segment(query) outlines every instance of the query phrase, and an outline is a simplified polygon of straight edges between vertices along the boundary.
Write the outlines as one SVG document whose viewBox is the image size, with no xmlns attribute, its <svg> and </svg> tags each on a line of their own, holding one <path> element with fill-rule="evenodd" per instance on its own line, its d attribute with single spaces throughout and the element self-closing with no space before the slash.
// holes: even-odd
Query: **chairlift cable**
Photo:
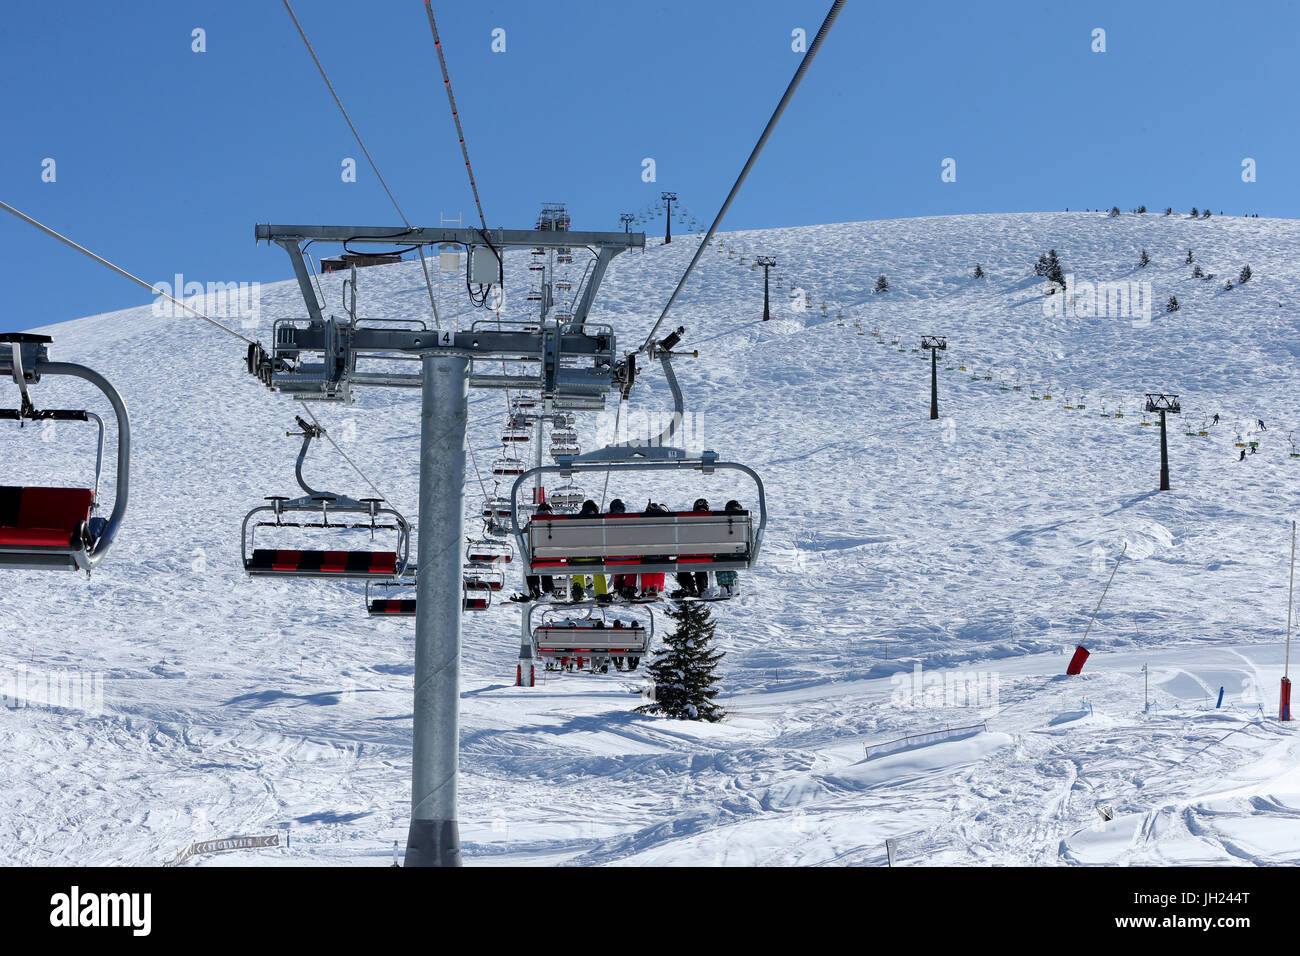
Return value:
<svg viewBox="0 0 1300 956">
<path fill-rule="evenodd" d="M 393 194 L 351 119 L 300 23 L 289 1 L 282 0 L 284 6 L 295 26 L 336 104 L 373 171 L 404 224 L 408 229 L 412 227 Z M 422 246 L 417 246 L 429 298 L 436 325 L 440 330 L 441 325 L 427 264 Z"/>
<path fill-rule="evenodd" d="M 713 222 L 701 242 L 658 319 L 650 331 L 640 350 L 648 353 L 655 334 L 671 309 L 687 280 L 709 244 L 738 192 L 821 46 L 843 5 L 844 0 L 834 0 L 832 6 L 756 144 Z"/>
<path fill-rule="evenodd" d="M 455 101 L 445 57 L 430 0 L 425 0 L 426 11 L 442 74 L 444 83 L 471 187 L 483 232 L 487 231 L 485 216 L 468 152 L 463 129 Z"/>
<path fill-rule="evenodd" d="M 4 202 L 0 201 L 1 208 L 68 246 L 96 261 L 122 276 L 179 306 L 199 318 L 249 344 L 254 344 L 252 340 L 171 295 L 158 291 L 156 287 L 86 248 L 33 218 Z"/>
</svg>

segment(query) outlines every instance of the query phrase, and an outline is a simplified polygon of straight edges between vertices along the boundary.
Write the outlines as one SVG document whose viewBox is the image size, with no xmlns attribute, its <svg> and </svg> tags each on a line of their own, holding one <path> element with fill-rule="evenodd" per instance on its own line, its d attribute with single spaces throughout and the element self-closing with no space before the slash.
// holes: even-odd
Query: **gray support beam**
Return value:
<svg viewBox="0 0 1300 956">
<path fill-rule="evenodd" d="M 584 325 L 607 267 L 612 259 L 622 249 L 606 246 L 602 246 L 599 251 L 593 268 L 583 288 L 582 295 L 573 317 L 572 326 L 581 329 Z"/>
<path fill-rule="evenodd" d="M 459 866 L 461 859 L 457 814 L 457 776 L 459 749 L 459 685 L 462 600 L 463 493 L 467 449 L 468 357 L 450 351 L 425 353 L 422 359 L 421 459 L 413 726 L 412 808 L 405 859 L 405 866 Z"/>
<path fill-rule="evenodd" d="M 460 228 L 384 227 L 256 224 L 255 236 L 258 241 L 295 242 L 312 240 L 319 241 L 396 245 L 425 244 L 447 242 L 479 246 L 489 243 L 498 248 L 514 247 L 571 248 L 580 246 L 611 247 L 622 249 L 645 248 L 645 233 L 616 232 L 520 230 Z"/>
<path fill-rule="evenodd" d="M 278 244 L 289 254 L 297 280 L 300 286 L 304 301 L 311 318 L 318 321 L 323 319 L 322 311 L 306 265 L 304 255 L 298 241 L 277 240 Z"/>
</svg>

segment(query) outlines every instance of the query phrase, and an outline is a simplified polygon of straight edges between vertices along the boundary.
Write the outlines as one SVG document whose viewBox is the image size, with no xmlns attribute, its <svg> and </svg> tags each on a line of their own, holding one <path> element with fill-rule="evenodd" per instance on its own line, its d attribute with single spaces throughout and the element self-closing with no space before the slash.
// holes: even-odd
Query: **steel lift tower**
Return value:
<svg viewBox="0 0 1300 956">
<path fill-rule="evenodd" d="M 666 202 L 667 206 L 666 217 L 666 231 L 664 244 L 671 244 L 671 218 L 672 212 L 671 207 L 673 202 L 677 200 L 677 193 L 665 191 L 661 193 L 661 199 Z"/>
<path fill-rule="evenodd" d="M 457 815 L 458 734 L 462 599 L 462 558 L 468 389 L 513 388 L 539 392 L 545 411 L 602 409 L 609 390 L 630 388 L 636 364 L 618 356 L 612 327 L 586 323 L 596 290 L 612 257 L 628 249 L 645 247 L 645 233 L 447 228 L 257 225 L 255 238 L 279 244 L 289 255 L 310 317 L 275 321 L 270 352 L 259 343 L 248 346 L 248 370 L 270 388 L 301 400 L 351 402 L 353 389 L 363 385 L 421 389 L 420 475 L 411 816 L 405 860 L 407 866 L 459 866 L 461 859 Z M 344 318 L 323 315 L 302 251 L 306 242 L 400 245 L 458 244 L 467 247 L 468 282 L 484 291 L 502 281 L 503 250 L 516 247 L 556 249 L 587 246 L 598 253 L 574 313 L 566 325 L 501 322 L 494 317 L 457 330 L 429 328 L 422 319 L 368 320 L 357 318 L 355 301 Z"/>
<path fill-rule="evenodd" d="M 947 349 L 946 337 L 936 336 L 922 336 L 921 345 L 922 349 L 931 352 L 931 390 L 930 419 L 935 420 L 939 419 L 938 404 L 937 371 L 937 355 L 938 351 Z"/>
<path fill-rule="evenodd" d="M 776 261 L 774 257 L 766 256 L 757 256 L 755 259 L 755 264 L 761 266 L 764 271 L 764 301 L 763 320 L 767 321 L 771 319 L 769 303 L 769 274 L 770 268 L 775 267 Z"/>
<path fill-rule="evenodd" d="M 1159 490 L 1164 491 L 1170 490 L 1166 419 L 1166 414 L 1179 414 L 1181 410 L 1178 394 L 1173 395 L 1158 393 L 1146 393 L 1146 412 L 1158 412 L 1160 417 L 1161 455 L 1160 482 Z"/>
</svg>

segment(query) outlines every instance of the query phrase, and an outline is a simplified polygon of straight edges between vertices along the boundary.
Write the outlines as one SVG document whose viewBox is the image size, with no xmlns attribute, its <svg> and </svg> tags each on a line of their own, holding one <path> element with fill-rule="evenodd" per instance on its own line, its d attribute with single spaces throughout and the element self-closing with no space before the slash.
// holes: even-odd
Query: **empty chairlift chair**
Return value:
<svg viewBox="0 0 1300 956">
<path fill-rule="evenodd" d="M 366 581 L 366 606 L 369 615 L 377 617 L 414 617 L 416 609 L 416 601 L 413 594 L 405 594 L 399 597 L 371 597 L 372 582 Z M 380 582 L 374 582 L 375 589 L 380 593 L 397 589 L 411 590 L 416 586 L 412 577 L 410 580 L 403 580 Z"/>
<path fill-rule="evenodd" d="M 281 496 L 267 496 L 269 504 L 253 508 L 244 519 L 241 534 L 242 559 L 246 573 L 253 577 L 320 578 L 365 580 L 398 579 L 408 570 L 410 531 L 406 518 L 377 498 L 358 499 L 312 490 L 302 478 L 302 467 L 311 441 L 324 432 L 298 417 L 304 440 L 297 462 L 297 479 L 307 495 L 294 499 Z M 341 549 L 257 548 L 255 538 L 258 530 L 275 534 L 291 528 L 301 537 L 322 535 L 340 541 L 356 532 L 368 533 L 371 543 L 381 538 L 392 548 Z"/>
<path fill-rule="evenodd" d="M 484 565 L 494 565 L 511 563 L 513 556 L 513 551 L 508 541 L 494 538 L 488 535 L 472 539 L 468 541 L 466 552 L 466 561 L 471 564 Z"/>
<path fill-rule="evenodd" d="M 115 389 L 101 375 L 84 366 L 48 360 L 49 336 L 24 333 L 0 335 L 0 375 L 13 379 L 22 395 L 19 409 L 0 409 L 0 420 L 23 422 L 52 421 L 85 422 L 98 425 L 98 439 L 94 479 L 92 487 L 0 486 L 0 567 L 36 570 L 90 570 L 101 561 L 114 540 L 127 506 L 129 483 L 130 424 L 125 406 Z M 28 391 L 46 375 L 75 377 L 88 381 L 107 396 L 116 417 L 117 464 L 114 506 L 108 518 L 97 517 L 105 425 L 99 415 L 85 410 L 36 409 Z"/>
<path fill-rule="evenodd" d="M 493 474 L 500 477 L 511 477 L 523 474 L 527 468 L 521 458 L 511 455 L 502 455 L 493 463 Z"/>
<path fill-rule="evenodd" d="M 526 443 L 531 440 L 531 435 L 528 428 L 521 425 L 512 424 L 507 425 L 503 431 L 501 440 L 503 444 Z"/>
<path fill-rule="evenodd" d="M 554 510 L 562 512 L 574 511 L 581 507 L 585 499 L 583 491 L 575 484 L 569 483 L 554 489 L 550 494 L 548 499 Z M 509 506 L 509 499 L 506 498 L 507 506 L 506 517 L 510 515 Z"/>
</svg>

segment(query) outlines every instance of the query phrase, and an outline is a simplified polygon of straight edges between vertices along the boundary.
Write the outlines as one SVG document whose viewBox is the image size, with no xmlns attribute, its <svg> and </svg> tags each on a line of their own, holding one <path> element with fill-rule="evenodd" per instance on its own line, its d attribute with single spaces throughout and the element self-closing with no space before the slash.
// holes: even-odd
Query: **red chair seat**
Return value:
<svg viewBox="0 0 1300 956">
<path fill-rule="evenodd" d="M 88 521 L 94 501 L 94 494 L 90 489 L 69 488 L 16 487 L 0 487 L 0 546 L 65 549 L 73 546 L 73 538 L 79 526 Z"/>
</svg>

